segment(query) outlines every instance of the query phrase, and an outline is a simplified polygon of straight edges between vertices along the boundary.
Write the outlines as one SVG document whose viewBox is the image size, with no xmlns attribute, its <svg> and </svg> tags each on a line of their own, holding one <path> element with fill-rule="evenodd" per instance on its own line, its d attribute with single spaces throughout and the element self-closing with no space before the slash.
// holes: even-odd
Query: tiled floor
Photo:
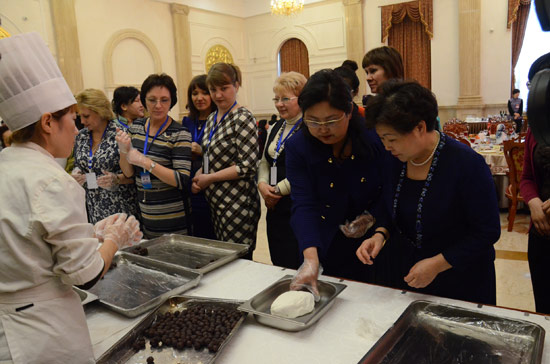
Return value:
<svg viewBox="0 0 550 364">
<path fill-rule="evenodd" d="M 529 225 L 529 215 L 524 211 L 519 211 L 514 222 L 514 229 L 511 233 L 507 231 L 507 211 L 502 210 L 501 215 L 501 222 L 502 232 L 501 237 L 495 246 L 497 258 L 495 263 L 497 275 L 497 304 L 501 306 L 530 311 L 535 311 L 534 302 L 527 258 L 527 233 Z M 261 262 L 267 264 L 272 264 L 270 260 L 265 225 L 265 215 L 266 211 L 265 206 L 262 206 L 262 216 L 259 224 L 258 231 L 257 247 L 254 253 L 254 261 Z"/>
</svg>

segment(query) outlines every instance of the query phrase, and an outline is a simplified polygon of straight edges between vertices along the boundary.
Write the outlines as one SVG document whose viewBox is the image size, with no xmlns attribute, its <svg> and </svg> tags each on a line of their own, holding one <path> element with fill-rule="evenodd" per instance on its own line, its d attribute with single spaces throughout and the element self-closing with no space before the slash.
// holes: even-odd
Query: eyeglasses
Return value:
<svg viewBox="0 0 550 364">
<path fill-rule="evenodd" d="M 169 98 L 163 99 L 146 98 L 146 101 L 148 104 L 155 105 L 160 102 L 161 105 L 165 105 L 170 104 L 171 100 Z"/>
<path fill-rule="evenodd" d="M 272 99 L 275 104 L 281 102 L 285 105 L 289 103 L 290 101 L 299 98 L 297 97 L 292 97 L 290 98 L 285 97 L 281 98 L 274 98 Z"/>
<path fill-rule="evenodd" d="M 332 120 L 328 120 L 323 122 L 316 121 L 304 118 L 304 121 L 308 127 L 315 129 L 322 127 L 325 127 L 330 128 L 334 127 L 342 120 L 343 120 L 346 115 L 346 113 L 345 112 L 342 116 L 337 119 Z"/>
</svg>

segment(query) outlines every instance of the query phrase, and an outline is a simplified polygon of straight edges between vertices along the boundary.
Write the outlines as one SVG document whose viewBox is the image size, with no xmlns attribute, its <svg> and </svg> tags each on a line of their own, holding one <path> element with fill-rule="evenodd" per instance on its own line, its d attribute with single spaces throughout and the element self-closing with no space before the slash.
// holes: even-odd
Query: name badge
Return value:
<svg viewBox="0 0 550 364">
<path fill-rule="evenodd" d="M 203 173 L 205 174 L 209 174 L 209 164 L 208 155 L 205 153 L 203 156 Z"/>
<path fill-rule="evenodd" d="M 271 186 L 275 186 L 277 183 L 277 167 L 275 166 L 271 166 L 270 169 L 270 184 Z"/>
<path fill-rule="evenodd" d="M 144 189 L 151 189 L 152 187 L 151 179 L 150 174 L 149 172 L 140 172 L 141 182 Z"/>
<path fill-rule="evenodd" d="M 92 172 L 90 173 L 86 173 L 86 178 L 87 188 L 90 189 L 97 189 L 98 187 L 96 175 L 96 174 Z"/>
</svg>

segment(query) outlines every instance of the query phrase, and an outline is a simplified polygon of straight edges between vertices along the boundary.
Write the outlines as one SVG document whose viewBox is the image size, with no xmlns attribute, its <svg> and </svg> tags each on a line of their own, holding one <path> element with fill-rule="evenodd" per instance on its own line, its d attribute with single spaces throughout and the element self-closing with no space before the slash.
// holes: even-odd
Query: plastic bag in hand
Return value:
<svg viewBox="0 0 550 364">
<path fill-rule="evenodd" d="M 364 213 L 356 217 L 355 220 L 350 223 L 347 220 L 345 225 L 340 225 L 339 227 L 342 232 L 346 237 L 351 238 L 359 238 L 363 237 L 366 233 L 374 224 L 376 220 L 367 210 Z"/>
<path fill-rule="evenodd" d="M 129 135 L 123 131 L 117 128 L 116 139 L 119 150 L 119 153 L 124 154 L 129 152 L 132 147 L 131 143 L 131 139 Z"/>
<path fill-rule="evenodd" d="M 148 168 L 150 164 L 147 157 L 137 150 L 132 148 L 127 154 L 126 157 L 129 164 L 135 165 L 142 168 Z"/>
<path fill-rule="evenodd" d="M 115 190 L 118 186 L 119 184 L 119 180 L 118 176 L 114 173 L 103 170 L 102 169 L 103 175 L 97 178 L 97 182 L 98 186 L 104 189 L 111 191 Z"/>
<path fill-rule="evenodd" d="M 139 222 L 131 215 L 128 219 L 126 213 L 122 213 L 110 216 L 106 222 L 104 230 L 104 240 L 108 239 L 112 241 L 121 249 L 127 246 L 131 246 L 135 242 L 140 240 L 142 235 L 139 229 Z"/>
<path fill-rule="evenodd" d="M 311 260 L 304 260 L 304 261 L 293 278 L 290 284 L 290 290 L 301 290 L 305 289 L 312 293 L 314 297 L 315 302 L 318 302 L 320 299 L 320 294 L 318 288 L 318 278 L 322 273 L 323 269 L 320 264 Z"/>
<path fill-rule="evenodd" d="M 86 181 L 86 177 L 84 173 L 83 175 L 81 171 L 78 167 L 76 167 L 72 170 L 71 175 L 82 187 Z"/>
</svg>

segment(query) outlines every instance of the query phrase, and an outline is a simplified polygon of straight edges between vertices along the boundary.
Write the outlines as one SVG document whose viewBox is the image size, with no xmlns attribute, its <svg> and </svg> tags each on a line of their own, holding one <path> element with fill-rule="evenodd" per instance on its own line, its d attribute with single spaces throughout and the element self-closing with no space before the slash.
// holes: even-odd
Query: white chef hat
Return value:
<svg viewBox="0 0 550 364">
<path fill-rule="evenodd" d="M 6 38 L 0 39 L 0 115 L 11 131 L 19 130 L 38 121 L 43 114 L 49 112 L 55 112 L 77 103 L 47 46 L 38 33 L 26 33 Z"/>
</svg>

